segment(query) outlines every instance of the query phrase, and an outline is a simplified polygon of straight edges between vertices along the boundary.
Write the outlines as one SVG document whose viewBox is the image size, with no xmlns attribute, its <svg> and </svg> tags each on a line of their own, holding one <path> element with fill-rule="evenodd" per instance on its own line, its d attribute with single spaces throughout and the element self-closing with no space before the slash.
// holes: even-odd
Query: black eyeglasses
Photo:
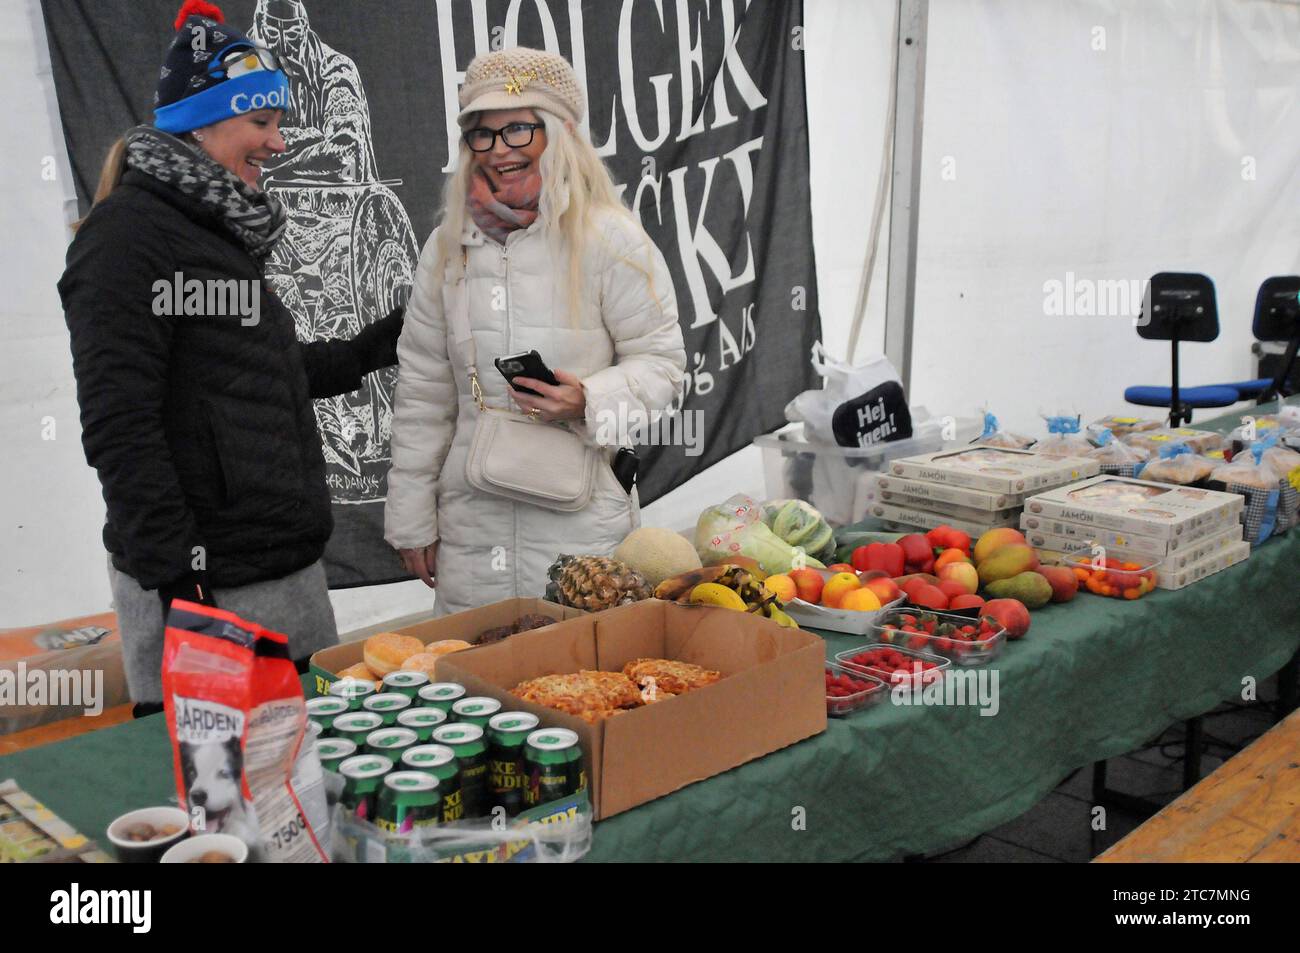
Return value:
<svg viewBox="0 0 1300 953">
<path fill-rule="evenodd" d="M 536 130 L 544 128 L 544 124 L 538 123 L 516 122 L 497 130 L 486 127 L 479 127 L 465 131 L 463 138 L 470 150 L 477 153 L 487 152 L 493 149 L 498 135 L 509 148 L 522 148 L 531 144 Z"/>
</svg>

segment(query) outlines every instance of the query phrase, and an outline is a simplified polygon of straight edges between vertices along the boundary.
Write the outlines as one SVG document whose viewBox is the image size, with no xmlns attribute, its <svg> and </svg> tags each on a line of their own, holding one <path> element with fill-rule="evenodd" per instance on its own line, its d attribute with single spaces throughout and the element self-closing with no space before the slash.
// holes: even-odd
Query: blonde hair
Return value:
<svg viewBox="0 0 1300 953">
<path fill-rule="evenodd" d="M 654 246 L 636 218 L 620 200 L 611 175 L 588 139 L 559 117 L 545 109 L 533 108 L 546 130 L 547 144 L 538 164 L 542 182 L 538 213 L 548 238 L 560 240 L 568 251 L 567 296 L 571 323 L 578 322 L 583 277 L 582 260 L 591 235 L 602 238 L 594 228 L 595 213 L 609 211 L 633 226 L 643 239 L 645 255 L 644 264 L 621 254 L 617 257 L 642 274 L 661 309 L 663 305 L 654 289 Z M 473 153 L 461 139 L 456 169 L 449 177 L 444 188 L 444 205 L 438 238 L 435 276 L 439 283 L 446 282 L 448 263 L 462 257 L 460 238 L 467 218 L 466 197 L 474 168 Z"/>
<path fill-rule="evenodd" d="M 125 170 L 126 142 L 124 136 L 118 138 L 110 147 L 105 157 L 91 205 L 92 210 L 112 193 L 118 186 Z M 73 223 L 72 228 L 75 233 L 86 221 L 87 216 Z"/>
</svg>

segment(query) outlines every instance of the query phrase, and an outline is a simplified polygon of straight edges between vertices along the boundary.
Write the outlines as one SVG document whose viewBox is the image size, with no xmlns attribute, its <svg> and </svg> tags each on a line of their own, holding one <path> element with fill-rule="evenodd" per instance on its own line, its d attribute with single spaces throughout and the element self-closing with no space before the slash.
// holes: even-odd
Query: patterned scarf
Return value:
<svg viewBox="0 0 1300 953">
<path fill-rule="evenodd" d="M 264 261 L 286 228 L 287 213 L 282 203 L 265 191 L 256 190 L 220 165 L 203 151 L 151 126 L 144 125 L 134 128 L 126 137 L 127 149 L 126 164 L 198 201 L 203 207 L 219 216 L 225 226 L 258 262 Z"/>
<path fill-rule="evenodd" d="M 486 173 L 477 168 L 471 175 L 471 182 L 467 200 L 467 208 L 474 221 L 489 237 L 504 245 L 510 232 L 527 227 L 536 220 L 541 187 L 541 177 L 535 166 L 522 179 L 494 189 Z"/>
</svg>

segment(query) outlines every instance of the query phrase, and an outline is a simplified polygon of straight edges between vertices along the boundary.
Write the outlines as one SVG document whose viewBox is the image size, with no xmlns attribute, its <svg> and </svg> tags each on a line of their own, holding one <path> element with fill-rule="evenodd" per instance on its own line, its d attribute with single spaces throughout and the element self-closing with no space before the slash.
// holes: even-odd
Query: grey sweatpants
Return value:
<svg viewBox="0 0 1300 953">
<path fill-rule="evenodd" d="M 216 604 L 248 621 L 288 636 L 291 658 L 298 660 L 339 641 L 322 562 L 318 562 L 281 578 L 233 588 L 213 588 Z M 109 558 L 108 571 L 119 627 L 128 687 L 133 702 L 162 703 L 161 672 L 164 624 L 161 602 L 156 590 L 144 590 L 134 578 L 116 569 Z"/>
</svg>

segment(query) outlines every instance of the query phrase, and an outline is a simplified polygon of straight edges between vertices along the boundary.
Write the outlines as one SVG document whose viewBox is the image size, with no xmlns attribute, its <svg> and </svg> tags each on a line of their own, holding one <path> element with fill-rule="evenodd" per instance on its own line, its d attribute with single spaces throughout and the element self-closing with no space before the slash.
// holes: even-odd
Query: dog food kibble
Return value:
<svg viewBox="0 0 1300 953">
<path fill-rule="evenodd" d="M 226 854 L 220 851 L 207 851 L 197 857 L 191 858 L 187 863 L 234 863 L 233 858 Z"/>
<path fill-rule="evenodd" d="M 123 836 L 127 840 L 135 842 L 147 842 L 157 839 L 170 837 L 180 831 L 180 827 L 173 825 L 167 825 L 157 828 L 146 822 L 141 822 L 128 827 L 125 831 Z"/>
</svg>

